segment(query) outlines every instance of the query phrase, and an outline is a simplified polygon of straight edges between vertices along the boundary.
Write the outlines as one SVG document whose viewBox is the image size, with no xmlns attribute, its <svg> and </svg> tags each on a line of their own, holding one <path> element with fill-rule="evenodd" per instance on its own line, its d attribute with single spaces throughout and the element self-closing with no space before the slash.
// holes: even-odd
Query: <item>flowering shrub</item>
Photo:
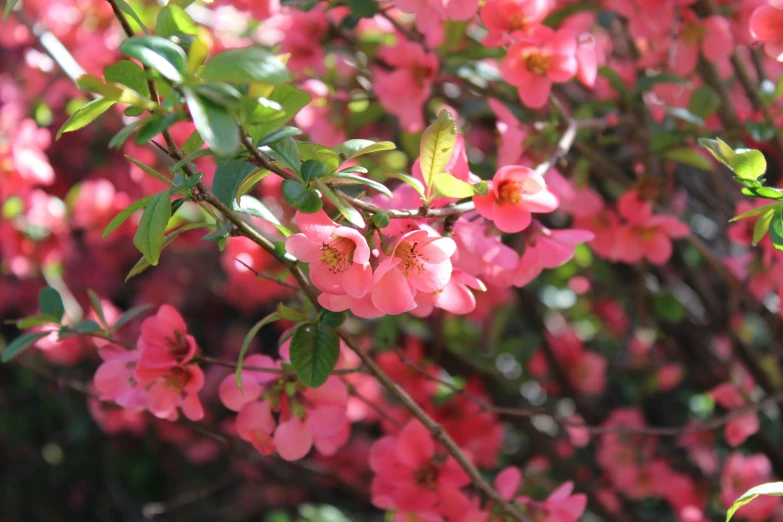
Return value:
<svg viewBox="0 0 783 522">
<path fill-rule="evenodd" d="M 775 0 L 346 0 L 279 1 L 5 0 L 0 47 L 0 331 L 3 470 L 1 520 L 113 519 L 368 520 L 459 522 L 618 520 L 706 521 L 724 515 L 750 521 L 783 520 L 782 478 L 780 333 L 783 256 L 783 133 L 783 2 Z M 44 479 L 28 485 L 41 466 L 53 467 Z"/>
</svg>

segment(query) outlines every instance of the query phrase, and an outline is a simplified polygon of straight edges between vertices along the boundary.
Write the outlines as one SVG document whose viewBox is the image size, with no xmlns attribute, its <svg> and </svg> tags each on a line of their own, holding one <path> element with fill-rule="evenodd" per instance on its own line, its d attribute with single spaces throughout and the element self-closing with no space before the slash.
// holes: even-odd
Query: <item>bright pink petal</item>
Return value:
<svg viewBox="0 0 783 522">
<path fill-rule="evenodd" d="M 439 471 L 437 480 L 439 485 L 456 488 L 461 488 L 471 483 L 471 479 L 464 470 L 453 457 L 448 457 Z"/>
<path fill-rule="evenodd" d="M 417 290 L 424 292 L 434 292 L 443 288 L 447 284 L 451 277 L 452 269 L 452 264 L 448 259 L 438 264 L 433 264 L 422 262 L 423 270 L 413 269 L 408 273 L 407 281 Z"/>
<path fill-rule="evenodd" d="M 529 211 L 521 204 L 511 205 L 513 204 L 503 204 L 496 207 L 494 215 L 494 222 L 498 229 L 507 233 L 516 233 L 521 231 L 528 227 L 532 221 L 532 217 Z"/>
<path fill-rule="evenodd" d="M 530 74 L 526 74 L 527 83 L 518 87 L 518 91 L 520 98 L 525 105 L 530 108 L 537 109 L 544 107 L 547 103 L 549 95 L 551 91 L 552 81 L 549 77 Z"/>
<path fill-rule="evenodd" d="M 366 239 L 358 230 L 347 227 L 339 227 L 334 231 L 334 235 L 347 238 L 354 242 L 356 248 L 353 254 L 352 262 L 361 264 L 369 262 L 370 257 L 370 250 Z"/>
<path fill-rule="evenodd" d="M 149 388 L 147 398 L 149 411 L 158 418 L 167 418 L 175 411 L 180 401 L 180 391 L 168 386 L 162 382 L 154 384 Z"/>
<path fill-rule="evenodd" d="M 340 276 L 340 284 L 347 295 L 357 298 L 361 298 L 369 292 L 372 286 L 372 279 L 373 277 L 372 270 L 369 264 L 359 264 L 355 262 L 344 272 Z"/>
<path fill-rule="evenodd" d="M 233 411 L 239 411 L 246 403 L 254 401 L 261 396 L 263 388 L 259 385 L 249 376 L 248 372 L 242 372 L 243 380 L 242 378 L 243 385 L 242 392 L 238 388 L 235 375 L 232 374 L 225 377 L 221 383 L 218 390 L 220 399 L 224 406 Z"/>
<path fill-rule="evenodd" d="M 311 263 L 309 272 L 310 278 L 316 288 L 322 292 L 338 295 L 345 293 L 342 283 L 342 274 L 333 272 L 327 264 L 318 262 L 320 263 Z"/>
<path fill-rule="evenodd" d="M 257 430 L 270 435 L 275 429 L 276 425 L 271 413 L 270 404 L 266 401 L 254 402 L 245 405 L 239 412 L 236 419 L 236 430 L 240 437 L 251 442 L 253 430 Z"/>
<path fill-rule="evenodd" d="M 730 57 L 734 49 L 735 44 L 730 23 L 727 19 L 721 16 L 708 16 L 704 24 L 707 30 L 701 45 L 702 51 L 704 55 L 709 61 L 716 62 Z"/>
<path fill-rule="evenodd" d="M 507 467 L 497 475 L 494 482 L 494 486 L 505 500 L 510 500 L 515 497 L 522 483 L 522 474 L 518 467 Z"/>
<path fill-rule="evenodd" d="M 319 261 L 322 257 L 323 253 L 321 249 L 322 244 L 311 240 L 301 233 L 292 235 L 287 238 L 285 243 L 286 251 L 303 262 L 310 263 Z"/>
<path fill-rule="evenodd" d="M 204 413 L 203 407 L 196 393 L 186 394 L 182 402 L 182 411 L 187 418 L 193 421 L 198 421 L 204 418 Z"/>
<path fill-rule="evenodd" d="M 284 460 L 291 461 L 295 461 L 300 459 L 307 455 L 312 447 L 313 441 L 313 436 L 301 421 L 297 417 L 292 417 L 287 421 L 280 424 L 275 431 L 273 437 L 278 453 Z"/>
<path fill-rule="evenodd" d="M 431 435 L 427 429 L 418 421 L 409 421 L 402 430 L 397 437 L 395 448 L 396 454 L 399 460 L 406 465 L 414 469 L 430 461 L 435 452 L 435 446 Z"/>
<path fill-rule="evenodd" d="M 348 422 L 345 406 L 318 406 L 320 407 L 308 410 L 305 426 L 314 437 L 329 437 L 334 435 L 341 431 Z"/>
<path fill-rule="evenodd" d="M 651 263 L 658 265 L 664 265 L 670 258 L 673 250 L 670 238 L 661 232 L 655 232 L 651 238 L 642 241 L 643 253 Z"/>
<path fill-rule="evenodd" d="M 439 307 L 453 314 L 462 315 L 470 313 L 475 309 L 476 303 L 476 299 L 473 293 L 463 284 L 454 281 L 450 281 L 437 296 L 436 302 Z"/>
<path fill-rule="evenodd" d="M 440 263 L 452 257 L 456 250 L 456 244 L 452 238 L 442 237 L 426 243 L 422 246 L 417 246 L 417 250 L 422 254 L 424 258 L 428 263 L 435 264 Z"/>
<path fill-rule="evenodd" d="M 522 198 L 525 207 L 529 212 L 542 213 L 552 212 L 558 208 L 559 204 L 559 198 L 552 192 L 548 189 L 544 189 L 534 194 L 523 194 Z"/>
<path fill-rule="evenodd" d="M 373 305 L 380 311 L 390 315 L 397 315 L 408 311 L 415 306 L 414 299 L 414 293 L 404 275 L 396 266 L 400 260 L 398 259 L 393 265 L 388 264 L 390 260 L 384 261 L 376 270 L 371 294 Z"/>
<path fill-rule="evenodd" d="M 296 224 L 304 235 L 309 239 L 317 243 L 321 243 L 329 239 L 334 232 L 337 226 L 326 214 L 323 210 L 313 213 L 308 213 L 296 212 Z"/>
</svg>

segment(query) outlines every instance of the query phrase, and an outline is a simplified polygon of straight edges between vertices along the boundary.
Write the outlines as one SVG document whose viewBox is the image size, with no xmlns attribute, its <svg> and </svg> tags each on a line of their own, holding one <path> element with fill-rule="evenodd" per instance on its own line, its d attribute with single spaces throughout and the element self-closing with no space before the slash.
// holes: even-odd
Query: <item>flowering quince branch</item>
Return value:
<svg viewBox="0 0 783 522">
<path fill-rule="evenodd" d="M 93 101 L 74 107 L 56 137 L 82 129 L 87 144 L 103 112 L 127 115 L 108 148 L 123 148 L 131 175 L 109 179 L 48 163 L 74 142 L 48 146 L 47 110 L 62 104 L 39 79 L 53 65 L 24 40 L 29 36 L 13 19 L 0 45 L 23 48 L 25 65 L 0 79 L 0 244 L 1 295 L 31 311 L 29 282 L 42 274 L 54 287 L 38 292 L 38 313 L 14 321 L 21 332 L 2 350 L 3 363 L 36 354 L 55 364 L 73 365 L 92 349 L 102 360 L 88 389 L 90 413 L 106 432 L 142 431 L 152 413 L 163 437 L 175 419 L 224 443 L 242 439 L 263 456 L 276 455 L 324 479 L 321 468 L 361 485 L 361 495 L 395 521 L 494 522 L 509 520 L 575 522 L 586 509 L 603 519 L 633 520 L 650 516 L 704 522 L 718 504 L 706 496 L 719 493 L 728 514 L 760 495 L 737 515 L 754 522 L 768 518 L 777 507 L 778 486 L 744 490 L 783 472 L 783 451 L 758 418 L 782 400 L 775 349 L 758 349 L 781 324 L 770 295 L 780 292 L 783 198 L 773 169 L 766 181 L 766 153 L 783 155 L 776 123 L 780 93 L 760 72 L 783 72 L 783 2 L 609 0 L 581 5 L 560 0 L 395 0 L 382 8 L 375 2 L 314 2 L 299 6 L 274 1 L 216 0 L 207 7 L 181 0 L 161 6 L 110 0 L 89 16 L 93 30 L 83 34 L 72 21 L 29 1 L 14 12 L 57 65 L 76 64 L 60 37 L 91 73 L 69 76 Z M 159 306 L 147 317 L 137 308 L 122 312 L 90 290 L 87 312 L 79 307 L 86 290 L 71 243 L 86 246 L 97 261 L 87 274 L 105 296 L 117 290 L 101 277 L 132 264 L 128 279 L 158 265 L 129 289 Z M 233 324 L 255 316 L 235 362 L 213 351 L 215 324 Z M 738 201 L 708 155 L 732 171 L 743 195 L 724 241 L 721 224 Z M 102 63 L 91 48 L 113 51 L 112 14 L 125 34 L 116 63 Z M 192 247 L 217 245 L 224 277 L 208 282 L 207 257 Z M 768 57 L 752 71 L 742 61 L 751 38 L 762 43 Z M 204 312 L 189 303 L 209 302 L 208 320 L 187 322 L 174 303 L 186 304 L 189 317 Z M 186 458 L 211 460 L 214 451 L 181 441 Z M 641 383 L 607 370 L 622 365 L 646 369 Z M 660 414 L 684 408 L 689 422 L 670 423 Z M 25 23 L 21 8 L 50 25 Z M 282 478 L 265 458 L 260 472 Z M 551 494 L 540 501 L 527 496 L 545 487 Z M 251 347 L 274 334 L 277 346 Z M 192 236 L 198 228 L 209 228 L 201 244 Z M 760 454 L 741 452 L 747 440 Z M 231 414 L 211 410 L 218 400 Z M 455 380 L 438 377 L 446 367 Z M 221 419 L 213 428 L 200 419 Z"/>
</svg>

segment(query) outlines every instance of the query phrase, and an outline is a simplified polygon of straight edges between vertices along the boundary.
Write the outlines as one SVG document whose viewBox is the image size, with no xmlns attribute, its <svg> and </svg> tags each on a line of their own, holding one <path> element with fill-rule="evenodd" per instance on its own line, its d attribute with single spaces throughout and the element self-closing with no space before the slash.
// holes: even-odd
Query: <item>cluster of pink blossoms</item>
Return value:
<svg viewBox="0 0 783 522">
<path fill-rule="evenodd" d="M 100 348 L 99 353 L 104 362 L 97 370 L 94 379 L 94 384 L 101 400 L 115 402 L 124 408 L 147 410 L 158 418 L 176 420 L 179 408 L 190 420 L 200 420 L 205 414 L 197 393 L 204 387 L 204 374 L 194 360 L 199 349 L 194 338 L 187 333 L 187 327 L 179 313 L 170 305 L 162 305 L 155 316 L 146 319 L 141 325 L 141 334 L 134 350 L 128 350 L 114 344 L 108 344 Z"/>
</svg>

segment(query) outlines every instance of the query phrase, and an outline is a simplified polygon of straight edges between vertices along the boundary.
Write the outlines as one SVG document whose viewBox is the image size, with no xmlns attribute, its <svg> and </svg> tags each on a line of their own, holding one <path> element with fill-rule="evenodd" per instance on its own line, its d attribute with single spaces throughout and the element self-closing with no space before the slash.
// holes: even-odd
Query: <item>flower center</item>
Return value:
<svg viewBox="0 0 783 522">
<path fill-rule="evenodd" d="M 514 205 L 520 203 L 522 199 L 522 185 L 517 182 L 509 180 L 501 182 L 498 188 L 499 200 L 502 203 L 506 203 Z"/>
<path fill-rule="evenodd" d="M 321 262 L 327 265 L 332 273 L 341 273 L 347 270 L 351 264 L 356 246 L 354 242 L 349 239 L 338 236 L 322 244 L 321 251 L 323 252 Z"/>
<path fill-rule="evenodd" d="M 421 253 L 417 251 L 418 242 L 409 243 L 405 242 L 398 245 L 395 251 L 394 255 L 402 260 L 402 267 L 404 275 L 407 277 L 412 269 L 420 274 L 423 272 L 424 268 L 422 261 L 428 260 Z"/>
<path fill-rule="evenodd" d="M 551 55 L 546 55 L 539 52 L 532 52 L 526 56 L 525 60 L 528 71 L 541 76 L 545 75 L 550 67 L 552 59 Z"/>
<path fill-rule="evenodd" d="M 170 369 L 165 378 L 166 385 L 176 390 L 182 390 L 188 383 L 190 379 L 190 373 L 180 367 L 175 367 Z"/>
<path fill-rule="evenodd" d="M 707 32 L 706 27 L 700 24 L 694 23 L 688 23 L 680 33 L 680 37 L 684 42 L 694 44 L 698 44 L 703 39 Z"/>
<path fill-rule="evenodd" d="M 175 330 L 174 334 L 174 338 L 166 338 L 169 352 L 180 360 L 188 354 L 189 350 L 189 342 L 180 330 Z"/>
<path fill-rule="evenodd" d="M 428 463 L 414 470 L 414 482 L 418 485 L 431 489 L 434 488 L 437 475 L 437 470 L 432 465 Z"/>
</svg>

